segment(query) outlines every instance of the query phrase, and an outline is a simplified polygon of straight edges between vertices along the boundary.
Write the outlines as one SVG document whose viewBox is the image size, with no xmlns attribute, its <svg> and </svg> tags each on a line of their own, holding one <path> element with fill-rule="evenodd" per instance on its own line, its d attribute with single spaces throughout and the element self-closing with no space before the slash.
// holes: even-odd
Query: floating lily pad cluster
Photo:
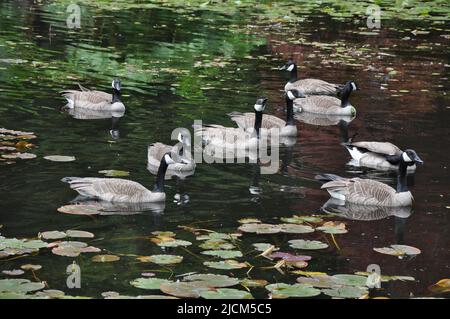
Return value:
<svg viewBox="0 0 450 319">
<path fill-rule="evenodd" d="M 8 257 L 9 256 L 29 254 L 37 252 L 42 248 L 47 247 L 47 243 L 43 241 L 39 240 L 20 239 L 12 238 L 7 238 L 0 235 L 0 258 Z"/>
<path fill-rule="evenodd" d="M 151 241 L 161 247 L 177 247 L 181 246 L 185 247 L 193 244 L 189 241 L 181 240 L 175 238 L 176 234 L 172 232 L 162 232 L 156 231 L 152 233 L 156 237 L 151 238 Z"/>
<path fill-rule="evenodd" d="M 24 160 L 33 159 L 37 157 L 35 154 L 29 152 L 29 150 L 36 147 L 33 143 L 28 141 L 37 137 L 33 132 L 18 131 L 2 128 L 0 128 L 0 163 L 12 164 L 15 163 L 15 160 Z"/>
<path fill-rule="evenodd" d="M 141 278 L 131 281 L 131 285 L 132 285 L 138 288 L 150 290 L 159 290 L 171 296 L 182 298 L 197 298 L 201 297 L 207 299 L 249 299 L 253 298 L 249 292 L 233 288 L 228 288 L 226 287 L 237 286 L 242 280 L 225 275 L 209 274 L 191 274 L 183 277 L 181 281 L 174 281 L 165 279 L 153 278 Z"/>
</svg>

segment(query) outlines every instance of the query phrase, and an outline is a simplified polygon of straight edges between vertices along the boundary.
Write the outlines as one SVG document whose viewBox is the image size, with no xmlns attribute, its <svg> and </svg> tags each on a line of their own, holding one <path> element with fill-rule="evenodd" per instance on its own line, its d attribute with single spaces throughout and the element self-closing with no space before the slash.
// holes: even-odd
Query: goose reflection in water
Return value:
<svg viewBox="0 0 450 319">
<path fill-rule="evenodd" d="M 125 111 L 119 111 L 97 110 L 88 109 L 73 107 L 75 108 L 62 107 L 62 110 L 67 112 L 71 116 L 76 119 L 85 120 L 110 119 L 111 119 L 111 128 L 109 132 L 112 139 L 116 140 L 120 138 L 119 123 L 121 118 L 125 115 Z"/>
<path fill-rule="evenodd" d="M 100 212 L 99 216 L 100 215 L 104 216 L 115 215 L 130 215 L 141 214 L 146 212 L 150 212 L 156 215 L 162 214 L 165 209 L 165 201 L 159 202 L 142 202 L 138 203 L 118 202 L 110 202 L 92 199 L 84 197 L 79 195 L 73 200 L 69 203 L 74 204 L 87 205 L 97 207 Z"/>
<path fill-rule="evenodd" d="M 394 225 L 395 237 L 395 244 L 404 244 L 404 240 L 403 238 L 406 221 L 412 215 L 413 211 L 411 206 L 399 207 L 385 207 L 361 205 L 342 201 L 331 197 L 322 207 L 321 210 L 326 213 L 332 215 L 355 221 L 374 221 L 384 219 L 390 217 L 394 217 L 395 227 Z"/>
</svg>

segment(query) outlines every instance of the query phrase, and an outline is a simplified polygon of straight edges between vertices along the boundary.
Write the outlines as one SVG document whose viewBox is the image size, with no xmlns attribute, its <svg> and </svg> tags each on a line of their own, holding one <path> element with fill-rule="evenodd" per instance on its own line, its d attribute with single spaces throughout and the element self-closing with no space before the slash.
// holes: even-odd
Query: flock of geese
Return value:
<svg viewBox="0 0 450 319">
<path fill-rule="evenodd" d="M 331 120 L 332 116 L 356 116 L 356 108 L 349 103 L 350 94 L 359 88 L 353 80 L 343 85 L 330 83 L 317 79 L 298 79 L 297 65 L 290 59 L 281 69 L 290 73 L 290 79 L 285 86 L 286 120 L 271 115 L 263 114 L 267 101 L 266 97 L 258 98 L 254 106 L 254 112 L 243 113 L 235 112 L 228 114 L 238 127 L 227 127 L 215 124 L 194 126 L 194 134 L 201 137 L 204 146 L 210 146 L 248 149 L 256 145 L 261 137 L 261 129 L 276 129 L 280 137 L 297 137 L 297 128 L 294 116 L 303 116 L 320 115 Z M 402 150 L 389 142 L 366 141 L 354 142 L 350 140 L 342 142 L 352 158 L 350 164 L 380 170 L 397 170 L 397 189 L 374 179 L 346 178 L 331 174 L 316 175 L 316 179 L 324 184 L 320 188 L 327 190 L 332 199 L 345 203 L 375 207 L 403 207 L 412 205 L 413 197 L 408 189 L 406 179 L 407 173 L 415 171 L 416 165 L 424 163 L 413 149 Z M 67 183 L 84 198 L 112 203 L 152 203 L 165 201 L 164 183 L 167 176 L 176 175 L 188 176 L 193 174 L 196 164 L 190 152 L 190 132 L 178 133 L 179 144 L 173 146 L 157 143 L 151 144 L 148 149 L 148 169 L 157 176 L 152 191 L 134 181 L 118 178 L 74 177 L 66 177 L 61 180 Z M 100 112 L 108 112 L 124 115 L 125 107 L 121 100 L 121 81 L 115 78 L 112 83 L 112 94 L 88 89 L 81 86 L 79 90 L 68 90 L 61 93 L 66 98 L 69 111 L 81 113 Z M 234 136 L 225 140 L 222 136 Z"/>
</svg>

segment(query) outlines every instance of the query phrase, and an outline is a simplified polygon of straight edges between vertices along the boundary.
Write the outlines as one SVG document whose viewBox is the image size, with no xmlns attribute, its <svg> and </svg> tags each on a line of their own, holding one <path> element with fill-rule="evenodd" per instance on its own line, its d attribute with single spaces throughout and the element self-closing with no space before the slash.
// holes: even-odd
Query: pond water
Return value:
<svg viewBox="0 0 450 319">
<path fill-rule="evenodd" d="M 269 283 L 295 283 L 298 276 L 284 266 L 281 272 L 271 268 L 276 262 L 257 256 L 252 243 L 271 243 L 284 252 L 313 256 L 305 270 L 330 274 L 353 274 L 375 264 L 380 266 L 382 275 L 412 276 L 415 281 L 388 281 L 370 295 L 400 298 L 435 296 L 427 287 L 449 276 L 449 119 L 449 24 L 445 18 L 407 20 L 388 16 L 377 33 L 367 29 L 364 18 L 341 17 L 312 6 L 296 13 L 299 19 L 288 19 L 281 13 L 290 6 L 274 6 L 279 16 L 270 16 L 264 9 L 247 7 L 212 10 L 207 6 L 182 7 L 154 4 L 140 6 L 124 1 L 116 5 L 81 1 L 81 29 L 67 29 L 66 2 L 2 1 L 0 5 L 0 127 L 34 133 L 38 138 L 27 140 L 36 146 L 26 151 L 37 155 L 36 159 L 0 161 L 0 233 L 7 238 L 34 238 L 42 231 L 77 229 L 95 233 L 94 239 L 79 239 L 103 250 L 101 254 L 113 254 L 121 257 L 120 262 L 96 263 L 91 260 L 95 253 L 83 253 L 77 258 L 58 256 L 45 247 L 37 253 L 0 259 L 0 270 L 18 269 L 23 263 L 43 265 L 34 275 L 47 283 L 48 288 L 63 290 L 66 294 L 102 298 L 101 292 L 114 291 L 124 295 L 162 294 L 157 290 L 142 290 L 129 284 L 144 272 L 154 272 L 158 278 L 179 279 L 178 275 L 190 272 L 226 274 L 230 277 L 264 279 Z M 203 255 L 194 234 L 177 227 L 181 225 L 224 233 L 237 233 L 240 218 L 257 218 L 265 223 L 280 224 L 282 216 L 322 214 L 321 208 L 330 197 L 313 178 L 318 173 L 371 177 L 395 186 L 395 174 L 352 168 L 346 164 L 351 159 L 341 144 L 341 131 L 338 125 L 315 125 L 314 120 L 297 120 L 298 136 L 294 146 L 280 148 L 281 167 L 277 174 L 259 176 L 257 164 L 197 164 L 195 174 L 183 180 L 170 179 L 166 183 L 167 199 L 162 211 L 105 216 L 80 216 L 59 213 L 57 209 L 75 199 L 76 193 L 59 180 L 66 176 L 102 176 L 100 170 L 122 170 L 130 172 L 128 178 L 151 188 L 155 177 L 147 170 L 147 145 L 156 142 L 171 144 L 170 134 L 177 126 L 192 129 L 193 120 L 235 126 L 226 114 L 233 111 L 250 112 L 257 97 L 263 95 L 269 98 L 267 113 L 284 118 L 283 87 L 289 75 L 278 70 L 291 55 L 299 64 L 300 77 L 319 78 L 339 84 L 354 79 L 361 89 L 350 97 L 358 115 L 348 126 L 348 134 L 356 140 L 390 141 L 402 148 L 414 148 L 425 163 L 408 181 L 415 200 L 412 210 L 387 217 L 368 218 L 369 210 L 357 209 L 355 220 L 337 216 L 323 217 L 327 221 L 345 222 L 348 233 L 332 235 L 317 231 L 307 234 L 242 234 L 237 244 L 244 256 L 235 259 L 254 265 L 253 269 L 219 270 L 202 265 L 206 261 L 220 261 L 216 257 Z M 83 86 L 108 91 L 113 77 L 120 77 L 123 86 L 121 95 L 128 111 L 114 123 L 120 134 L 111 137 L 111 118 L 80 119 L 60 109 L 66 103 L 58 92 Z M 177 239 L 193 242 L 191 246 L 162 249 L 149 240 L 153 231 L 174 231 Z M 418 247 L 422 253 L 412 258 L 399 258 L 378 253 L 373 248 L 388 247 L 393 243 Z M 141 262 L 135 257 L 168 253 L 185 257 L 181 263 L 170 267 Z M 287 242 L 293 239 L 313 239 L 328 243 L 328 249 L 313 251 L 291 249 Z M 81 289 L 67 289 L 66 269 L 74 260 L 81 268 Z M 73 162 L 53 162 L 42 158 L 48 155 L 76 156 Z M 267 298 L 268 290 L 261 287 L 249 289 L 254 297 Z M 173 199 L 177 193 L 188 194 L 189 202 L 179 203 Z M 18 278 L 37 280 L 29 271 Z M 0 273 L 0 279 L 11 278 Z"/>
</svg>

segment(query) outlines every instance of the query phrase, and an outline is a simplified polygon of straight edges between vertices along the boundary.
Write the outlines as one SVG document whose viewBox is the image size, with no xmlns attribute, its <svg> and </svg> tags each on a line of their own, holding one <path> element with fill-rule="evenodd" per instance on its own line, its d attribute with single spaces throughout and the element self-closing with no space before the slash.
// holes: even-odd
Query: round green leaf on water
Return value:
<svg viewBox="0 0 450 319">
<path fill-rule="evenodd" d="M 174 255 L 150 255 L 152 256 L 148 256 L 137 258 L 141 261 L 146 262 L 150 262 L 161 265 L 167 265 L 181 263 L 183 259 L 183 257 L 182 256 Z"/>
<path fill-rule="evenodd" d="M 158 246 L 163 247 L 177 247 L 182 246 L 184 247 L 192 245 L 192 243 L 188 241 L 175 239 L 173 240 L 163 240 L 157 243 Z"/>
<path fill-rule="evenodd" d="M 183 280 L 188 281 L 200 281 L 204 282 L 206 286 L 213 287 L 227 287 L 236 285 L 239 283 L 239 279 L 230 277 L 226 275 L 210 274 L 192 274 L 194 275 L 189 275 L 184 277 Z"/>
<path fill-rule="evenodd" d="M 337 285 L 336 283 L 331 276 L 325 275 L 321 275 L 317 276 L 305 277 L 304 276 L 296 278 L 298 283 L 308 285 L 319 288 L 333 288 Z"/>
<path fill-rule="evenodd" d="M 332 297 L 345 298 L 354 298 L 352 299 L 360 298 L 368 293 L 368 291 L 367 287 L 349 286 L 344 286 L 342 287 L 338 287 L 330 289 L 323 289 L 322 292 L 327 295 Z"/>
<path fill-rule="evenodd" d="M 241 290 L 228 288 L 220 288 L 214 290 L 204 291 L 200 292 L 200 296 L 203 298 L 208 299 L 253 299 L 253 297 L 249 292 Z"/>
<path fill-rule="evenodd" d="M 145 289 L 160 289 L 161 284 L 166 283 L 170 283 L 171 281 L 166 279 L 156 278 L 138 278 L 130 282 L 131 285 L 138 288 Z"/>
<path fill-rule="evenodd" d="M 265 280 L 261 279 L 252 279 L 246 278 L 242 280 L 241 280 L 240 284 L 245 287 L 263 287 L 267 285 L 269 283 Z"/>
<path fill-rule="evenodd" d="M 292 240 L 288 241 L 288 242 L 292 248 L 296 249 L 311 250 L 315 250 L 324 249 L 329 247 L 328 244 L 321 242 L 322 241 L 308 240 L 299 239 L 297 240 Z"/>
<path fill-rule="evenodd" d="M 212 240 L 207 240 L 198 246 L 200 247 L 200 248 L 208 250 L 220 250 L 218 249 L 226 250 L 230 250 L 235 248 L 236 247 L 232 244 L 226 241 L 222 240 L 218 239 L 220 240 L 210 239 Z"/>
<path fill-rule="evenodd" d="M 278 225 L 283 233 L 299 234 L 308 233 L 314 232 L 314 228 L 311 228 L 313 227 L 307 225 L 291 224 L 281 224 L 279 225 Z"/>
<path fill-rule="evenodd" d="M 335 283 L 339 285 L 352 286 L 365 286 L 367 281 L 367 277 L 358 275 L 348 274 L 339 274 L 331 276 L 333 281 L 335 281 Z"/>
<path fill-rule="evenodd" d="M 234 258 L 241 257 L 243 256 L 241 252 L 240 251 L 228 250 L 205 250 L 207 251 L 202 251 L 201 254 L 213 256 L 216 256 L 225 259 L 230 259 Z"/>
<path fill-rule="evenodd" d="M 45 156 L 44 159 L 55 162 L 69 162 L 74 161 L 77 159 L 73 156 L 69 156 L 55 155 L 48 155 L 50 156 Z"/>
<path fill-rule="evenodd" d="M 226 261 L 212 262 L 207 262 L 209 261 L 202 263 L 206 266 L 212 268 L 224 270 L 237 269 L 246 268 L 247 266 L 247 264 L 238 262 L 239 261 L 233 260 L 224 260 Z"/>
<path fill-rule="evenodd" d="M 2 279 L 4 280 L 0 280 L 0 292 L 4 292 L 23 293 L 39 290 L 44 288 L 45 287 L 44 283 L 40 282 L 31 282 L 30 280 L 24 279 Z"/>
<path fill-rule="evenodd" d="M 47 240 L 50 239 L 61 239 L 67 237 L 66 233 L 65 232 L 57 231 L 47 231 L 40 233 L 40 237 Z"/>
<path fill-rule="evenodd" d="M 93 215 L 100 214 L 101 211 L 96 206 L 90 205 L 65 205 L 57 209 L 58 211 L 59 212 L 67 214 L 82 215 Z"/>
<path fill-rule="evenodd" d="M 276 299 L 294 297 L 310 297 L 319 295 L 321 292 L 320 290 L 312 287 L 313 286 L 302 284 L 295 284 L 291 285 L 283 283 L 276 284 L 271 284 L 265 287 L 272 293 L 272 297 Z"/>
<path fill-rule="evenodd" d="M 78 230 L 67 230 L 66 233 L 68 237 L 75 238 L 94 238 L 94 234 L 86 231 Z"/>
<path fill-rule="evenodd" d="M 241 231 L 250 233 L 263 234 L 272 234 L 279 233 L 281 230 L 279 226 L 278 225 L 259 223 L 248 223 L 241 225 L 238 229 Z"/>
<path fill-rule="evenodd" d="M 313 223 L 319 223 L 323 221 L 323 219 L 319 217 L 313 216 L 301 216 L 295 215 L 291 217 L 282 217 L 281 220 L 282 221 L 287 223 L 302 224 L 306 222 Z"/>
<path fill-rule="evenodd" d="M 201 292 L 207 291 L 211 288 L 206 284 L 208 283 L 201 281 L 194 281 L 190 282 L 177 282 L 161 283 L 160 290 L 165 293 L 176 297 L 187 298 L 198 298 Z"/>
</svg>

